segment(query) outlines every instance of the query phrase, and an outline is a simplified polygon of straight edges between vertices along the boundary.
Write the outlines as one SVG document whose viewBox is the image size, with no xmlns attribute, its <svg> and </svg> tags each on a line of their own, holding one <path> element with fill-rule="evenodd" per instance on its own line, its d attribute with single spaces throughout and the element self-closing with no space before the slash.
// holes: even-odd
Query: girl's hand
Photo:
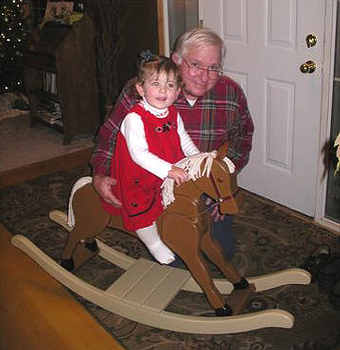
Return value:
<svg viewBox="0 0 340 350">
<path fill-rule="evenodd" d="M 176 166 L 172 165 L 172 167 L 169 171 L 168 173 L 168 177 L 174 179 L 175 183 L 178 185 L 179 185 L 189 180 L 188 177 L 188 176 L 184 169 L 180 168 Z"/>
</svg>

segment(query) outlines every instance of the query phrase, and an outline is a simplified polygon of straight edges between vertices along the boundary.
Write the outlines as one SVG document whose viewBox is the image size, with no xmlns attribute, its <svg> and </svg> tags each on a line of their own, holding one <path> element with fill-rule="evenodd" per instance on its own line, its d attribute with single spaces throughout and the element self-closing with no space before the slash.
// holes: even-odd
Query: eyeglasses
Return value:
<svg viewBox="0 0 340 350">
<path fill-rule="evenodd" d="M 190 62 L 186 59 L 183 57 L 182 57 L 184 62 L 185 62 L 188 67 L 192 75 L 198 74 L 203 72 L 207 72 L 208 77 L 212 79 L 217 77 L 223 73 L 222 67 L 219 65 L 215 65 L 207 67 L 204 67 L 197 63 Z"/>
</svg>

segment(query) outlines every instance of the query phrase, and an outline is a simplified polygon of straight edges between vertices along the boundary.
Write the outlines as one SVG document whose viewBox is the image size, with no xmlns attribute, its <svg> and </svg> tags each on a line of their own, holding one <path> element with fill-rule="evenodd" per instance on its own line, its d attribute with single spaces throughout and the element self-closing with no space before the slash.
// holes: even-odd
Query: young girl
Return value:
<svg viewBox="0 0 340 350">
<path fill-rule="evenodd" d="M 176 100 L 181 88 L 181 80 L 175 64 L 169 58 L 155 56 L 146 51 L 142 56 L 139 66 L 139 71 L 135 87 L 142 100 L 132 108 L 122 122 L 117 139 L 111 174 L 113 178 L 117 179 L 117 184 L 111 188 L 122 203 L 122 208 L 119 208 L 125 228 L 130 231 L 134 231 L 157 261 L 163 264 L 170 264 L 175 258 L 173 253 L 160 239 L 155 222 L 163 210 L 161 199 L 161 184 L 166 177 L 172 178 L 178 186 L 187 180 L 187 176 L 184 170 L 173 165 L 186 156 L 200 153 L 185 130 L 182 119 L 172 104 Z M 104 208 L 112 214 L 117 215 L 117 208 L 103 201 Z"/>
</svg>

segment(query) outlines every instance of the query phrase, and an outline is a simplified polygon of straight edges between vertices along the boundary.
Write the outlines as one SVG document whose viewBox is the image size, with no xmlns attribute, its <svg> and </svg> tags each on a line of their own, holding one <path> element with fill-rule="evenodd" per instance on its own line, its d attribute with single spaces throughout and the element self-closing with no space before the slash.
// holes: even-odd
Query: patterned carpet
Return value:
<svg viewBox="0 0 340 350">
<path fill-rule="evenodd" d="M 287 286 L 256 294 L 250 301 L 246 312 L 258 311 L 268 308 L 278 308 L 291 312 L 295 317 L 295 326 L 291 329 L 270 328 L 230 335 L 193 335 L 156 329 L 133 322 L 106 311 L 74 295 L 97 320 L 100 324 L 129 350 L 180 350 L 184 349 L 253 350 L 333 350 L 340 349 L 340 312 L 333 309 L 326 294 L 320 292 L 317 283 L 306 286 L 296 285 Z M 286 210 L 251 195 L 246 195 L 246 200 L 241 213 L 234 219 L 234 230 L 237 235 L 237 250 L 232 261 L 245 276 L 253 276 L 299 265 L 321 244 L 328 244 L 334 252 L 339 253 L 336 236 L 326 230 L 296 216 L 288 215 Z M 32 181 L 0 190 L 0 221 L 14 234 L 23 234 L 32 240 L 37 246 L 54 259 L 58 260 L 61 254 L 67 233 L 48 218 L 49 211 L 53 209 L 65 210 L 72 184 L 80 177 L 89 174 L 87 167 L 40 177 Z M 105 288 L 123 272 L 99 257 L 95 257 L 76 273 L 98 287 Z M 167 309 L 179 313 L 200 315 L 209 313 L 211 310 L 203 295 L 181 291 Z M 100 238 L 110 245 L 136 258 L 141 256 L 150 257 L 140 242 L 120 232 L 107 229 L 102 233 Z M 214 270 L 213 274 L 218 278 L 219 272 Z"/>
</svg>

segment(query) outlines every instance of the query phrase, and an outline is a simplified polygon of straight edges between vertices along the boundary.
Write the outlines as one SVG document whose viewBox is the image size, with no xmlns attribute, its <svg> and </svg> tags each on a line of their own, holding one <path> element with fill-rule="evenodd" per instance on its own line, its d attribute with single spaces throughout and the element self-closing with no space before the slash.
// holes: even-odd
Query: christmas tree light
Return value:
<svg viewBox="0 0 340 350">
<path fill-rule="evenodd" d="M 23 0 L 1 0 L 0 7 L 0 93 L 15 91 L 22 89 L 23 83 L 23 52 L 26 40 L 27 34 L 24 28 L 23 7 Z"/>
</svg>

